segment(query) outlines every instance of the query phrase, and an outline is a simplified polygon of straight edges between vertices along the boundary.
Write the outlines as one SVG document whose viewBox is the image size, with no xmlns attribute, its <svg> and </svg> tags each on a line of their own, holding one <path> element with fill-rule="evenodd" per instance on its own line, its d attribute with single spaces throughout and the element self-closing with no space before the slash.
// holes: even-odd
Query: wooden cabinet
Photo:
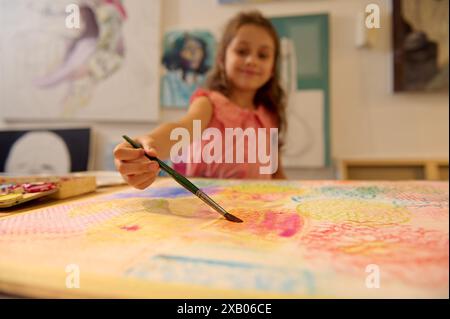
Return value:
<svg viewBox="0 0 450 319">
<path fill-rule="evenodd" d="M 342 159 L 338 161 L 339 165 L 338 171 L 340 179 L 349 180 L 448 180 L 448 159 Z"/>
</svg>

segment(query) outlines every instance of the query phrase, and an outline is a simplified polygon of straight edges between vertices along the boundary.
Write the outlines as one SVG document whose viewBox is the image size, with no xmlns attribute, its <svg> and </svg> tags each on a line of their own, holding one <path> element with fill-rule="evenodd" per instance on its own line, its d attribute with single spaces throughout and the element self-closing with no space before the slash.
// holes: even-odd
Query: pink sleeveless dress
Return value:
<svg viewBox="0 0 450 319">
<path fill-rule="evenodd" d="M 241 179 L 272 179 L 271 174 L 261 172 L 260 168 L 269 166 L 268 158 L 258 156 L 258 142 L 259 134 L 265 134 L 265 140 L 266 144 L 262 144 L 265 148 L 263 150 L 267 156 L 271 153 L 278 153 L 278 145 L 272 145 L 272 149 L 269 148 L 271 143 L 270 134 L 270 128 L 278 128 L 277 124 L 276 117 L 261 105 L 254 110 L 249 110 L 241 108 L 232 102 L 222 94 L 216 91 L 210 91 L 202 89 L 198 89 L 191 98 L 191 104 L 196 98 L 204 96 L 210 99 L 213 109 L 212 117 L 207 128 L 215 128 L 220 132 L 222 151 L 221 158 L 211 151 L 211 143 L 217 143 L 217 136 L 212 137 L 208 140 L 203 139 L 199 142 L 191 142 L 189 149 L 188 162 L 185 169 L 185 175 L 192 177 L 199 177 Z M 235 129 L 240 128 L 245 131 L 248 128 L 254 128 L 256 145 L 250 145 L 247 138 L 242 138 L 240 146 L 238 142 L 238 138 L 233 138 L 233 144 L 229 139 L 227 144 L 225 128 Z M 216 160 L 211 163 L 205 163 L 203 155 L 199 160 L 198 154 L 196 157 L 198 163 L 194 163 L 194 153 L 201 154 L 209 143 L 208 151 L 213 154 Z M 244 160 L 242 164 L 237 161 L 236 152 L 237 146 L 240 147 L 240 152 L 243 152 Z M 233 154 L 233 159 L 232 163 L 226 162 L 226 153 Z M 265 131 L 262 130 L 258 131 L 259 128 L 265 128 Z M 252 150 L 255 146 L 256 153 Z"/>
</svg>

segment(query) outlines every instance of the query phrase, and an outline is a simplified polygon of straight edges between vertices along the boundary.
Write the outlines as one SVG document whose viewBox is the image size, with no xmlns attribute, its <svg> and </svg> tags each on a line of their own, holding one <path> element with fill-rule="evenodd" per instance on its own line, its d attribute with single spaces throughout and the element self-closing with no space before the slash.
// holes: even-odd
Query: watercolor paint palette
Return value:
<svg viewBox="0 0 450 319">
<path fill-rule="evenodd" d="M 35 188 L 33 192 L 23 193 L 18 193 L 0 194 L 0 208 L 7 208 L 18 205 L 40 198 L 53 194 L 59 190 L 56 187 L 45 190 L 40 191 L 36 191 Z"/>
<path fill-rule="evenodd" d="M 84 194 L 95 191 L 97 187 L 95 176 L 30 176 L 10 177 L 4 176 L 0 178 L 0 208 L 8 208 L 19 205 L 23 203 L 47 196 L 52 199 L 64 199 Z"/>
<path fill-rule="evenodd" d="M 66 176 L 4 176 L 0 177 L 0 184 L 22 184 L 20 185 L 28 184 L 51 183 L 56 185 L 57 191 L 51 194 L 53 199 L 63 199 L 72 197 L 92 192 L 97 189 L 96 176 L 76 176 L 68 175 Z M 26 191 L 26 193 L 30 193 L 32 191 Z"/>
<path fill-rule="evenodd" d="M 18 183 L 0 184 L 0 208 L 5 208 L 14 206 L 39 198 L 52 194 L 58 191 L 58 187 L 55 183 L 47 182 L 37 182 L 33 183 L 24 183 L 20 184 Z"/>
</svg>

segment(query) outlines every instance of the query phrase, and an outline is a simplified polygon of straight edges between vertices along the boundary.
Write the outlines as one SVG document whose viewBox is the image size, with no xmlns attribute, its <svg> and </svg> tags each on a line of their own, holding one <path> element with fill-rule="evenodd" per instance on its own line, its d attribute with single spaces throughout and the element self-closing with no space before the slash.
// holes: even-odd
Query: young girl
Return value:
<svg viewBox="0 0 450 319">
<path fill-rule="evenodd" d="M 201 132 L 213 128 L 222 133 L 219 148 L 223 150 L 219 156 L 224 160 L 214 161 L 193 161 L 192 157 L 188 158 L 185 175 L 196 177 L 266 179 L 275 178 L 285 178 L 279 155 L 277 169 L 274 174 L 261 174 L 262 163 L 256 154 L 256 162 L 247 160 L 242 163 L 225 161 L 226 147 L 226 129 L 253 129 L 257 132 L 262 129 L 278 128 L 278 132 L 285 130 L 285 98 L 278 79 L 278 60 L 280 53 L 279 39 L 271 23 L 258 12 L 239 13 L 227 24 L 219 47 L 215 66 L 206 84 L 206 89 L 199 89 L 193 94 L 188 112 L 182 119 L 176 122 L 162 124 L 147 135 L 134 138 L 143 145 L 144 150 L 134 149 L 127 143 L 120 144 L 114 149 L 115 163 L 118 170 L 129 184 L 141 190 L 152 184 L 159 170 L 158 164 L 145 158 L 144 153 L 164 159 L 169 158 L 172 148 L 178 141 L 170 139 L 171 132 L 178 128 L 185 128 L 191 137 L 194 132 L 194 120 L 200 120 Z M 191 143 L 189 147 L 191 154 L 204 151 L 209 142 L 203 141 Z M 248 149 L 244 147 L 246 160 L 254 155 L 249 153 L 255 150 L 247 139 Z M 237 148 L 238 143 L 233 143 L 233 156 L 242 149 Z M 279 152 L 281 143 L 275 147 L 275 152 Z"/>
</svg>

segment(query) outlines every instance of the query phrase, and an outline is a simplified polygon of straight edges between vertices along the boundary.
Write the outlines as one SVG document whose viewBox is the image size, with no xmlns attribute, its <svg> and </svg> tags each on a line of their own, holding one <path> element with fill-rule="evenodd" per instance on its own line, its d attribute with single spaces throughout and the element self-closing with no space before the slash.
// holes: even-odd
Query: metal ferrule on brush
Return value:
<svg viewBox="0 0 450 319">
<path fill-rule="evenodd" d="M 200 190 L 199 189 L 196 193 L 196 197 L 197 195 L 201 200 L 224 216 L 227 214 L 228 214 L 225 210 L 212 199 L 206 194 Z"/>
</svg>

